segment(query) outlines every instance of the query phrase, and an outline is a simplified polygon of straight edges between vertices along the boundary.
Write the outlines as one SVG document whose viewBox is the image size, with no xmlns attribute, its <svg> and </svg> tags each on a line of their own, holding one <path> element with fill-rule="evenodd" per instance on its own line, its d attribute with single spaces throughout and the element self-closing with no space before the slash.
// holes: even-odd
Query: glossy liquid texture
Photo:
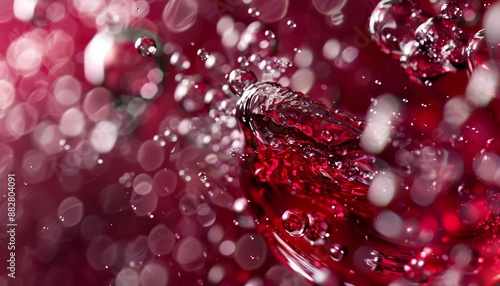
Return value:
<svg viewBox="0 0 500 286">
<path fill-rule="evenodd" d="M 453 214 L 449 212 L 438 229 L 437 222 L 421 206 L 438 209 L 455 205 L 459 207 L 464 201 L 449 194 L 429 199 L 427 193 L 433 188 L 419 190 L 419 186 L 413 185 L 410 198 L 398 190 L 400 198 L 383 211 L 376 207 L 370 201 L 371 184 L 375 186 L 374 177 L 380 176 L 375 157 L 360 148 L 359 139 L 365 127 L 364 123 L 327 108 L 321 103 L 301 93 L 271 82 L 260 82 L 248 87 L 238 104 L 237 114 L 245 135 L 249 157 L 245 161 L 242 181 L 257 219 L 257 228 L 268 242 L 275 254 L 312 282 L 327 269 L 332 272 L 330 279 L 358 285 L 381 285 L 397 279 L 404 279 L 415 282 L 449 283 L 451 278 L 444 274 L 457 267 L 459 279 L 466 279 L 475 273 L 464 269 L 477 267 L 472 257 L 473 250 L 486 241 L 490 235 L 497 232 L 498 226 L 489 213 L 482 221 L 469 226 L 460 226 Z M 465 255 L 465 265 L 451 259 L 451 246 L 464 242 L 461 255 Z M 440 156 L 437 150 L 424 149 L 413 154 L 427 153 L 415 167 L 425 168 L 425 157 Z M 420 184 L 425 183 L 417 172 L 411 171 L 407 184 Z M 445 243 L 434 246 L 425 246 L 435 239 Z M 450 179 L 437 177 L 436 182 L 443 184 Z M 417 217 L 421 221 L 416 225 L 411 226 Z M 326 129 L 334 138 L 324 136 Z M 413 231 L 420 231 L 418 237 L 414 238 Z M 477 234 L 486 229 L 489 233 Z"/>
<path fill-rule="evenodd" d="M 494 62 L 476 66 L 469 76 L 457 56 L 458 44 L 484 28 L 488 46 L 477 49 L 497 61 L 496 19 L 500 19 L 495 1 L 465 0 L 457 2 L 463 16 L 450 1 L 414 1 L 336 0 L 291 1 L 287 0 L 177 0 L 163 1 L 123 0 L 25 1 L 0 1 L 0 27 L 4 37 L 0 45 L 0 223 L 8 218 L 8 173 L 16 173 L 16 219 L 15 280 L 6 275 L 10 249 L 6 248 L 9 226 L 0 224 L 0 285 L 45 286 L 111 285 L 116 286 L 215 285 L 275 286 L 340 285 L 349 282 L 359 285 L 496 285 L 500 271 L 498 248 L 500 196 L 500 156 L 497 87 L 500 76 Z M 410 69 L 413 82 L 401 66 L 404 55 L 414 56 L 416 66 Z M 373 12 L 377 19 L 372 39 L 369 20 Z M 415 54 L 405 52 L 410 43 L 417 47 Z M 245 98 L 238 107 L 236 93 Z M 437 77 L 423 77 L 435 69 Z M 247 169 L 241 181 L 242 167 Z"/>
</svg>

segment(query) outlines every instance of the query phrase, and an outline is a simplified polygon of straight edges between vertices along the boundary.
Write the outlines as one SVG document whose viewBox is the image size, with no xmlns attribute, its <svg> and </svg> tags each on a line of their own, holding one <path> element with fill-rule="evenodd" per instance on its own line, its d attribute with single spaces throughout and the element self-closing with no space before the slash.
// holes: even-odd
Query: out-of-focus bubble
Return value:
<svg viewBox="0 0 500 286">
<path fill-rule="evenodd" d="M 16 91 L 14 87 L 11 82 L 3 79 L 1 80 L 0 81 L 0 118 L 4 116 L 4 111 L 10 107 L 14 101 L 15 97 Z"/>
<path fill-rule="evenodd" d="M 156 210 L 158 202 L 158 197 L 156 193 L 154 192 L 149 192 L 143 195 L 141 195 L 135 192 L 133 192 L 130 199 L 131 203 L 131 206 L 134 212 L 137 216 L 143 216 L 150 215 Z"/>
<path fill-rule="evenodd" d="M 152 185 L 153 181 L 151 177 L 147 174 L 143 173 L 138 175 L 134 178 L 133 185 L 134 192 L 140 195 L 145 195 L 150 192 L 152 191 Z"/>
<path fill-rule="evenodd" d="M 192 271 L 197 269 L 203 265 L 205 261 L 204 252 L 204 248 L 201 242 L 195 237 L 189 236 L 178 242 L 174 251 L 173 257 L 180 265 L 184 270 L 188 271 Z"/>
<path fill-rule="evenodd" d="M 88 240 L 92 240 L 95 237 L 102 234 L 103 228 L 103 223 L 99 216 L 95 215 L 90 215 L 83 219 L 80 225 L 80 233 L 82 237 Z"/>
<path fill-rule="evenodd" d="M 8 145 L 4 143 L 0 143 L 0 175 L 5 175 L 10 172 L 13 167 L 14 159 L 14 153 L 12 148 Z"/>
<path fill-rule="evenodd" d="M 99 153 L 106 153 L 111 151 L 115 145 L 118 135 L 118 130 L 117 126 L 113 123 L 109 121 L 101 121 L 95 125 L 90 135 L 90 142 L 94 150 Z"/>
<path fill-rule="evenodd" d="M 7 22 L 12 19 L 14 15 L 13 12 L 13 6 L 14 0 L 7 0 L 5 1 L 1 1 L 0 4 L 0 23 L 4 23 Z"/>
<path fill-rule="evenodd" d="M 14 138 L 18 138 L 23 135 L 31 132 L 36 125 L 38 121 L 38 110 L 30 104 L 26 103 L 21 103 L 11 108 L 7 114 L 5 120 L 7 129 L 10 135 L 14 137 Z"/>
<path fill-rule="evenodd" d="M 172 0 L 168 2 L 163 11 L 163 21 L 167 28 L 173 32 L 178 33 L 186 31 L 194 25 L 196 21 L 198 12 L 198 2 L 195 0 Z"/>
<path fill-rule="evenodd" d="M 118 251 L 115 243 L 109 237 L 100 235 L 94 238 L 91 243 L 87 246 L 86 257 L 88 262 L 94 269 L 99 270 L 105 269 L 106 267 L 114 264 L 117 257 Z"/>
<path fill-rule="evenodd" d="M 168 285 L 168 273 L 164 266 L 162 266 L 156 263 L 149 263 L 144 266 L 140 274 L 139 281 L 141 285 L 156 286 L 163 286 Z"/>
<path fill-rule="evenodd" d="M 147 260 L 150 255 L 148 248 L 148 239 L 145 235 L 140 235 L 133 240 L 128 243 L 125 249 L 125 261 L 128 265 L 132 267 L 134 266 L 143 264 L 145 260 Z"/>
<path fill-rule="evenodd" d="M 276 38 L 273 31 L 267 29 L 262 23 L 258 22 L 253 22 L 245 29 L 241 35 L 237 44 L 237 48 L 241 51 L 246 53 L 249 56 L 253 55 L 257 55 L 261 57 L 272 56 L 276 50 L 277 42 Z"/>
<path fill-rule="evenodd" d="M 322 14 L 326 15 L 330 15 L 342 9 L 346 3 L 346 0 L 313 0 L 312 3 L 316 10 Z"/>
<path fill-rule="evenodd" d="M 164 160 L 164 152 L 162 148 L 152 140 L 148 140 L 143 143 L 140 147 L 137 154 L 137 160 L 143 169 L 147 171 L 154 170 L 160 167 Z"/>
<path fill-rule="evenodd" d="M 95 122 L 106 119 L 111 113 L 111 107 L 112 97 L 110 92 L 106 89 L 102 87 L 96 87 L 88 92 L 85 97 L 82 106 L 84 112 L 87 117 L 91 120 Z"/>
<path fill-rule="evenodd" d="M 134 269 L 127 267 L 125 268 L 124 268 L 118 273 L 116 277 L 115 286 L 139 286 L 139 275 Z"/>
<path fill-rule="evenodd" d="M 84 207 L 82 201 L 75 197 L 69 197 L 62 201 L 58 208 L 58 216 L 63 226 L 67 227 L 71 227 L 77 225 L 81 220 L 83 216 Z"/>
<path fill-rule="evenodd" d="M 397 100 L 394 96 L 386 94 L 381 96 L 374 101 L 367 115 L 367 125 L 361 136 L 361 146 L 367 151 L 373 154 L 378 154 L 384 150 L 393 131 L 393 126 L 395 119 L 395 115 L 398 114 L 400 106 Z"/>
<path fill-rule="evenodd" d="M 181 80 L 178 84 L 175 90 L 174 95 L 175 102 L 179 102 L 185 111 L 193 113 L 200 112 L 206 109 L 207 105 L 204 101 L 205 94 L 208 90 L 208 86 L 201 78 L 197 77 L 189 77 Z"/>
<path fill-rule="evenodd" d="M 62 133 L 67 136 L 72 137 L 77 136 L 81 134 L 85 126 L 85 118 L 83 113 L 80 109 L 76 108 L 70 108 L 64 112 L 60 119 L 59 124 L 59 128 Z"/>
<path fill-rule="evenodd" d="M 177 184 L 177 175 L 172 171 L 168 169 L 161 169 L 163 170 L 160 170 L 154 175 L 153 180 L 153 188 L 158 195 L 161 196 L 172 194 L 176 188 Z"/>
<path fill-rule="evenodd" d="M 235 259 L 239 266 L 246 270 L 253 270 L 257 269 L 262 266 L 265 261 L 267 257 L 267 246 L 265 242 L 260 235 L 254 234 L 245 234 L 237 241 L 234 255 Z"/>
<path fill-rule="evenodd" d="M 168 254 L 173 250 L 176 241 L 173 232 L 163 224 L 159 224 L 152 229 L 149 234 L 148 239 L 148 245 L 149 249 L 154 255 L 161 256 Z"/>
<path fill-rule="evenodd" d="M 42 63 L 43 53 L 44 49 L 43 40 L 46 36 L 46 31 L 36 29 L 24 34 L 15 40 L 11 42 L 7 50 L 6 57 L 7 63 L 21 75 L 27 77 L 36 74 L 39 70 Z"/>
<path fill-rule="evenodd" d="M 252 0 L 252 4 L 257 11 L 259 11 L 258 19 L 263 22 L 267 23 L 271 23 L 276 22 L 284 18 L 288 10 L 289 0 Z"/>
</svg>

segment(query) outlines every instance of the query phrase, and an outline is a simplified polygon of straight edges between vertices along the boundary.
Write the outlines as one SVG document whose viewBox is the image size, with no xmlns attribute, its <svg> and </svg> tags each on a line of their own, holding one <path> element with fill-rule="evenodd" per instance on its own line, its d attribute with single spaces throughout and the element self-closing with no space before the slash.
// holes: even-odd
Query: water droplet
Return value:
<svg viewBox="0 0 500 286">
<path fill-rule="evenodd" d="M 145 57 L 149 57 L 155 55 L 157 50 L 156 44 L 152 38 L 148 37 L 139 37 L 135 42 L 135 47 L 137 51 L 141 56 Z"/>
<path fill-rule="evenodd" d="M 230 88 L 233 93 L 239 97 L 241 96 L 247 87 L 255 83 L 256 83 L 257 79 L 255 75 L 252 71 L 245 69 L 236 69 L 232 71 L 231 71 L 229 75 L 228 76 L 228 81 Z"/>
<path fill-rule="evenodd" d="M 330 250 L 330 254 L 332 259 L 337 262 L 343 260 L 347 255 L 347 248 L 346 248 L 339 244 L 334 244 Z"/>
<path fill-rule="evenodd" d="M 210 53 L 203 48 L 200 48 L 197 52 L 198 57 L 203 61 L 207 60 L 210 56 Z"/>
<path fill-rule="evenodd" d="M 295 29 L 297 26 L 297 24 L 292 20 L 288 20 L 287 22 L 287 26 L 291 28 L 291 29 Z"/>
<path fill-rule="evenodd" d="M 292 209 L 284 212 L 282 216 L 282 223 L 283 227 L 290 235 L 295 236 L 299 236 L 303 235 L 307 228 L 308 228 L 309 222 L 308 216 L 300 210 L 296 209 Z"/>
</svg>

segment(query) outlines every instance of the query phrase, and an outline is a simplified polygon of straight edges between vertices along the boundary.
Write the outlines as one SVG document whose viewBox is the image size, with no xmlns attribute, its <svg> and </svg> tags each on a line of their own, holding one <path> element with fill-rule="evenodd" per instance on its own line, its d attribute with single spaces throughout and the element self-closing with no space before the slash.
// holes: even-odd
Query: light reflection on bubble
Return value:
<svg viewBox="0 0 500 286">
<path fill-rule="evenodd" d="M 235 249 L 234 257 L 239 266 L 246 270 L 254 270 L 262 266 L 265 261 L 267 257 L 267 246 L 265 242 L 259 235 L 253 234 L 245 234 L 240 238 L 236 244 Z"/>
<path fill-rule="evenodd" d="M 139 275 L 134 269 L 127 267 L 125 268 L 124 268 L 117 274 L 116 279 L 115 286 L 139 286 Z"/>
<path fill-rule="evenodd" d="M 94 150 L 99 153 L 106 153 L 112 150 L 116 142 L 118 134 L 118 130 L 117 126 L 113 123 L 105 120 L 100 122 L 96 124 L 90 135 L 90 142 Z"/>
<path fill-rule="evenodd" d="M 77 136 L 81 134 L 85 126 L 85 118 L 83 113 L 80 109 L 76 108 L 70 108 L 64 112 L 60 119 L 59 124 L 59 129 L 65 136 L 73 137 Z"/>
<path fill-rule="evenodd" d="M 91 243 L 87 246 L 86 257 L 88 262 L 93 268 L 97 270 L 101 270 L 108 266 L 112 265 L 115 261 L 117 256 L 117 248 L 115 243 L 109 237 L 100 235 L 94 238 Z"/>
<path fill-rule="evenodd" d="M 12 148 L 8 145 L 0 142 L 0 175 L 2 176 L 7 174 L 12 171 L 14 160 L 14 153 Z"/>
<path fill-rule="evenodd" d="M 163 21 L 167 28 L 174 32 L 178 33 L 183 32 L 187 30 L 193 26 L 196 21 L 198 10 L 198 2 L 195 0 L 172 0 L 167 3 L 164 9 L 163 14 Z"/>
<path fill-rule="evenodd" d="M 147 243 L 148 247 L 152 254 L 159 256 L 168 255 L 173 249 L 176 241 L 173 232 L 163 224 L 159 224 L 152 229 L 149 234 Z"/>
<path fill-rule="evenodd" d="M 57 214 L 63 226 L 67 227 L 71 227 L 77 225 L 81 220 L 83 216 L 84 207 L 82 201 L 77 198 L 72 196 L 67 198 L 62 201 L 58 208 Z"/>
<path fill-rule="evenodd" d="M 168 285 L 168 273 L 166 270 L 165 266 L 160 265 L 155 263 L 149 263 L 144 266 L 140 274 L 140 284 L 150 286 L 163 286 Z"/>
<path fill-rule="evenodd" d="M 156 193 L 154 192 L 149 192 L 144 195 L 140 195 L 135 192 L 133 192 L 131 196 L 131 206 L 134 212 L 137 216 L 144 216 L 149 215 L 155 211 L 158 203 L 158 197 Z"/>
<path fill-rule="evenodd" d="M 87 117 L 91 120 L 95 122 L 106 119 L 110 115 L 111 111 L 111 107 L 112 97 L 110 92 L 106 89 L 102 87 L 96 87 L 88 92 L 85 96 L 82 107 Z"/>
<path fill-rule="evenodd" d="M 149 255 L 148 246 L 148 238 L 142 235 L 137 237 L 132 241 L 128 243 L 125 249 L 125 261 L 128 265 L 132 267 L 143 264 L 144 261 L 148 259 Z"/>
<path fill-rule="evenodd" d="M 182 268 L 187 271 L 193 271 L 197 269 L 203 265 L 205 261 L 204 253 L 204 249 L 202 243 L 197 239 L 193 237 L 186 237 L 177 243 L 173 256 L 175 260 L 179 263 Z"/>
<path fill-rule="evenodd" d="M 288 10 L 289 0 L 273 0 L 271 1 L 267 0 L 253 0 L 252 3 L 257 11 L 259 11 L 258 19 L 264 22 L 269 23 L 275 22 L 280 20 L 284 18 Z"/>
</svg>

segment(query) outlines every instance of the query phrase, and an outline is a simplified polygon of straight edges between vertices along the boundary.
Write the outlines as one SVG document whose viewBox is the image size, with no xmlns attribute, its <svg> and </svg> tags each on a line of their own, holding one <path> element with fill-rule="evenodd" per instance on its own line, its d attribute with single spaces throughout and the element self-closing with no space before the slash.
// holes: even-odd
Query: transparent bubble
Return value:
<svg viewBox="0 0 500 286">
<path fill-rule="evenodd" d="M 155 41 L 152 38 L 148 37 L 139 37 L 135 42 L 135 47 L 137 51 L 141 56 L 146 57 L 154 56 L 156 53 L 157 49 Z"/>
<path fill-rule="evenodd" d="M 152 229 L 149 234 L 147 243 L 149 249 L 154 255 L 161 256 L 168 254 L 173 250 L 175 243 L 175 237 L 172 231 L 163 224 L 159 224 Z"/>
<path fill-rule="evenodd" d="M 206 61 L 210 56 L 210 54 L 206 49 L 202 48 L 197 51 L 198 58 L 199 57 L 202 61 Z"/>
<path fill-rule="evenodd" d="M 259 268 L 263 264 L 266 259 L 267 253 L 267 246 L 264 240 L 259 235 L 255 234 L 246 234 L 241 237 L 236 244 L 236 247 L 234 255 L 236 261 L 243 269 L 248 270 L 254 270 Z"/>
<path fill-rule="evenodd" d="M 348 252 L 347 248 L 339 244 L 334 244 L 330 249 L 330 255 L 333 260 L 338 262 L 339 261 L 344 260 L 348 253 Z"/>
<path fill-rule="evenodd" d="M 154 263 L 150 263 L 145 265 L 142 270 L 140 274 L 139 281 L 141 285 L 154 286 L 163 286 L 168 285 L 168 273 L 165 268 L 161 265 Z"/>
<path fill-rule="evenodd" d="M 247 87 L 257 82 L 257 79 L 255 75 L 252 71 L 245 69 L 234 69 L 228 76 L 228 81 L 230 88 L 233 93 L 239 97 L 241 96 Z"/>
<path fill-rule="evenodd" d="M 75 197 L 68 197 L 59 205 L 58 212 L 58 216 L 63 226 L 67 227 L 71 227 L 77 225 L 81 220 L 83 216 L 84 207 L 82 201 Z"/>
<path fill-rule="evenodd" d="M 328 231 L 329 227 L 325 217 L 321 214 L 314 212 L 310 214 L 308 214 L 309 220 L 309 226 L 305 234 L 305 237 L 310 241 L 314 243 L 320 243 L 329 235 Z"/>
<path fill-rule="evenodd" d="M 284 212 L 281 218 L 283 227 L 290 235 L 295 236 L 300 236 L 304 234 L 308 227 L 309 223 L 309 219 L 306 213 L 305 213 L 300 210 L 296 209 L 292 209 Z"/>
</svg>

